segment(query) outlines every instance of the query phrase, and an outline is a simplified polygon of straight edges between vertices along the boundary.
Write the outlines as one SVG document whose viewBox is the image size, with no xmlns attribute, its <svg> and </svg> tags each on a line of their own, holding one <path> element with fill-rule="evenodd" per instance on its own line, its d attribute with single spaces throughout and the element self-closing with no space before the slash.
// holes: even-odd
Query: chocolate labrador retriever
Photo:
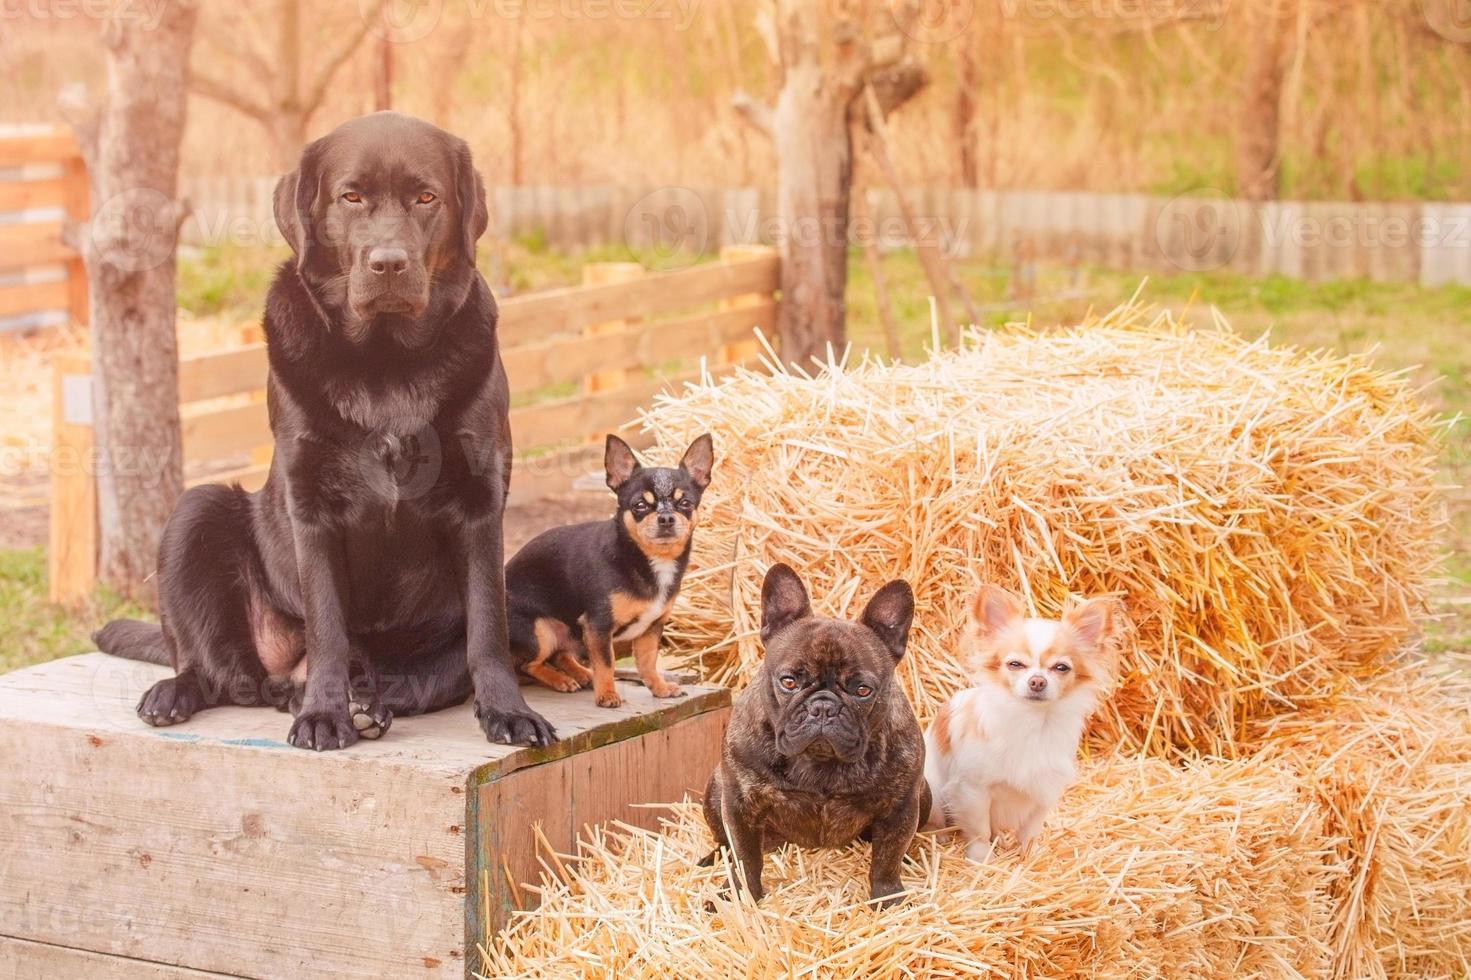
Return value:
<svg viewBox="0 0 1471 980">
<path fill-rule="evenodd" d="M 275 450 L 267 482 L 256 494 L 221 485 L 193 488 L 181 498 L 163 534 L 158 571 L 161 627 L 123 619 L 110 623 L 94 637 L 105 652 L 174 666 L 177 672 L 146 692 L 137 711 L 151 725 L 170 725 L 219 704 L 272 704 L 295 712 L 289 743 L 314 750 L 337 749 L 385 731 L 394 713 L 413 714 L 462 702 L 473 690 L 478 721 L 491 742 L 548 744 L 555 731 L 521 696 L 507 644 L 501 521 L 511 468 L 507 381 L 496 344 L 497 305 L 474 263 L 476 243 L 488 224 L 485 192 L 465 142 L 415 118 L 384 111 L 353 120 L 306 147 L 297 170 L 279 181 L 274 202 L 276 221 L 296 255 L 280 267 L 267 297 L 264 325 L 269 355 L 268 405 Z"/>
</svg>

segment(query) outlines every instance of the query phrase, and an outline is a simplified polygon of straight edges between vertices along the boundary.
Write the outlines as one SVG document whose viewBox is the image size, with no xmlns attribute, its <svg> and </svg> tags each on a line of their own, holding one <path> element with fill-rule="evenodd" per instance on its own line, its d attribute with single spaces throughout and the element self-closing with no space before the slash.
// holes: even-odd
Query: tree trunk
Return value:
<svg viewBox="0 0 1471 980">
<path fill-rule="evenodd" d="M 975 125 L 977 106 L 976 94 L 979 87 L 978 67 L 973 47 L 973 39 L 968 32 L 960 38 L 957 54 L 958 66 L 958 75 L 953 118 L 954 136 L 958 150 L 959 176 L 961 186 L 972 189 L 979 188 L 979 166 Z"/>
<path fill-rule="evenodd" d="M 94 137 L 88 139 L 95 208 L 82 245 L 89 280 L 100 543 L 99 578 L 125 594 L 145 598 L 150 591 L 145 582 L 155 570 L 161 532 L 183 486 L 176 333 L 175 252 L 177 229 L 187 209 L 176 200 L 179 150 L 184 128 L 189 51 L 197 11 L 194 3 L 167 1 L 156 29 L 147 30 L 134 18 L 119 16 L 105 26 L 109 87 Z"/>
<path fill-rule="evenodd" d="M 847 119 L 851 95 L 832 90 L 818 61 L 788 65 L 771 121 L 777 159 L 777 199 L 780 236 L 782 301 L 778 326 L 783 360 L 806 368 L 812 356 L 822 356 L 829 341 L 840 350 L 845 341 L 845 303 L 849 199 L 852 176 L 852 152 Z"/>
<path fill-rule="evenodd" d="M 1291 26 L 1286 0 L 1267 0 L 1260 4 L 1248 4 L 1246 12 L 1249 22 L 1249 43 L 1243 96 L 1237 128 L 1238 140 L 1236 155 L 1237 195 L 1252 201 L 1275 200 L 1279 195 L 1280 162 L 1279 150 L 1281 95 L 1287 64 L 1286 56 Z"/>
</svg>

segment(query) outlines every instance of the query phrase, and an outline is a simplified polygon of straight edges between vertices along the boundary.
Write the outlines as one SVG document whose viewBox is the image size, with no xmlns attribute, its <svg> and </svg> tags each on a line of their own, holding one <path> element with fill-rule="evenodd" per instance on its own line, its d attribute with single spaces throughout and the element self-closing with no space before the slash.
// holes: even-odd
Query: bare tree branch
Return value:
<svg viewBox="0 0 1471 980">
<path fill-rule="evenodd" d="M 742 91 L 737 91 L 732 98 L 732 106 L 742 120 L 769 138 L 773 136 L 772 107 Z"/>
<path fill-rule="evenodd" d="M 328 58 L 311 89 L 302 102 L 301 107 L 304 116 L 310 117 L 321 104 L 333 77 L 360 46 L 374 23 L 380 16 L 386 0 L 375 0 L 371 8 L 364 10 L 360 8 L 360 25 L 348 38 L 335 54 Z"/>
<path fill-rule="evenodd" d="M 267 106 L 254 102 L 218 80 L 203 75 L 197 71 L 191 71 L 188 82 L 190 90 L 199 95 L 220 102 L 264 123 L 268 123 L 271 117 L 271 111 Z"/>
<path fill-rule="evenodd" d="M 198 35 L 209 42 L 213 50 L 243 64 L 259 77 L 268 78 L 274 73 L 274 69 L 251 41 L 248 34 L 242 31 L 226 32 L 208 22 L 203 22 L 197 29 Z"/>
</svg>

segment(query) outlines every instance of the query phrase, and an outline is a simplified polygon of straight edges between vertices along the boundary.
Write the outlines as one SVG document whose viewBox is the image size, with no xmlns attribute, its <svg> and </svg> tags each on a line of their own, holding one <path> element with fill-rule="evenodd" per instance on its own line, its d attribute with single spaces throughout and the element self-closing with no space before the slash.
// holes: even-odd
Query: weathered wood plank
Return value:
<svg viewBox="0 0 1471 980">
<path fill-rule="evenodd" d="M 36 163 L 52 163 L 66 161 L 80 156 L 78 145 L 69 131 L 56 129 L 42 133 L 0 137 L 0 167 L 10 167 Z"/>
<path fill-rule="evenodd" d="M 468 944 L 480 938 L 480 862 L 493 853 L 521 862 L 522 831 L 535 817 L 556 815 L 573 835 L 589 822 L 644 819 L 631 804 L 672 801 L 708 777 L 706 747 L 715 742 L 729 708 L 728 691 L 694 687 L 686 698 L 659 702 L 638 684 L 619 683 L 625 706 L 599 709 L 588 692 L 568 695 L 528 686 L 526 699 L 556 725 L 561 740 L 544 750 L 487 744 L 467 704 L 427 716 L 397 719 L 386 738 L 334 753 L 307 753 L 284 744 L 289 718 L 265 708 L 215 708 L 171 729 L 149 729 L 135 718 L 139 694 L 169 670 L 90 654 L 0 676 L 0 758 L 27 758 L 26 768 L 0 769 L 0 934 L 23 941 L 243 977 L 469 976 Z M 502 877 L 484 898 L 494 908 L 510 905 Z M 546 787 L 570 786 L 578 795 L 552 800 Z M 181 980 L 191 973 L 118 973 Z M 480 840 L 487 820 L 500 851 Z M 484 788 L 493 787 L 491 808 L 480 803 Z M 548 800 L 544 814 L 530 809 L 535 800 Z"/>
<path fill-rule="evenodd" d="M 248 453 L 254 448 L 271 443 L 267 406 L 263 401 L 250 403 L 186 415 L 180 420 L 185 461 L 214 461 Z"/>
<path fill-rule="evenodd" d="M 57 222 L 0 225 L 0 267 L 14 269 L 37 265 L 48 265 L 64 263 L 77 256 L 75 252 L 61 242 L 61 225 Z M 0 193 L 8 185 L 0 184 Z"/>
<path fill-rule="evenodd" d="M 774 333 L 776 305 L 769 297 L 751 306 L 625 329 L 619 332 L 553 340 L 507 348 L 502 352 L 513 393 L 531 391 L 593 372 L 637 367 L 715 354 L 726 345 L 751 339 L 753 329 L 759 327 L 771 337 Z"/>
<path fill-rule="evenodd" d="M 0 213 L 40 208 L 60 207 L 65 203 L 66 183 L 62 177 L 35 180 L 0 181 Z"/>
<path fill-rule="evenodd" d="M 739 263 L 713 263 L 679 271 L 651 274 L 635 281 L 588 287 L 569 287 L 509 298 L 500 302 L 499 339 L 504 347 L 550 339 L 555 334 L 577 332 L 595 324 L 626 317 L 650 317 L 703 303 L 712 303 L 727 296 L 759 292 L 770 293 L 778 289 L 779 259 L 774 257 Z"/>
<path fill-rule="evenodd" d="M 43 310 L 58 309 L 67 309 L 69 297 L 67 283 L 63 278 L 52 281 L 38 282 L 26 282 L 0 287 L 0 317 Z"/>
<path fill-rule="evenodd" d="M 179 370 L 180 402 L 186 403 L 265 389 L 268 363 L 264 344 L 253 344 L 210 354 L 180 359 Z"/>
<path fill-rule="evenodd" d="M 147 961 L 108 955 L 0 935 L 0 980 L 58 980 L 62 978 L 84 978 L 88 980 L 217 980 L 239 975 L 200 971 Z M 84 928 L 86 909 L 76 909 L 75 914 L 78 929 Z"/>
</svg>

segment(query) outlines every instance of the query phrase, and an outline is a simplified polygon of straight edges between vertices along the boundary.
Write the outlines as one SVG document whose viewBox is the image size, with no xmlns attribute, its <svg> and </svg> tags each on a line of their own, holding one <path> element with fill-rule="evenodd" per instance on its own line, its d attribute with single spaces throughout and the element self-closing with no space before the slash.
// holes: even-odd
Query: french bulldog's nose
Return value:
<svg viewBox="0 0 1471 980">
<path fill-rule="evenodd" d="M 404 248 L 395 246 L 378 246 L 370 250 L 368 257 L 368 266 L 373 273 L 381 275 L 386 274 L 400 274 L 407 270 L 408 264 L 408 254 Z"/>
<path fill-rule="evenodd" d="M 840 707 L 836 700 L 826 698 L 822 698 L 809 702 L 808 711 L 811 718 L 818 720 L 831 720 L 838 715 Z"/>
<path fill-rule="evenodd" d="M 1036 693 L 1042 693 L 1047 687 L 1047 677 L 1039 675 L 1034 675 L 1028 678 L 1028 687 L 1031 692 Z"/>
<path fill-rule="evenodd" d="M 666 514 L 660 513 L 657 518 L 657 526 L 661 529 L 672 529 L 675 525 L 675 516 L 672 514 Z"/>
</svg>

